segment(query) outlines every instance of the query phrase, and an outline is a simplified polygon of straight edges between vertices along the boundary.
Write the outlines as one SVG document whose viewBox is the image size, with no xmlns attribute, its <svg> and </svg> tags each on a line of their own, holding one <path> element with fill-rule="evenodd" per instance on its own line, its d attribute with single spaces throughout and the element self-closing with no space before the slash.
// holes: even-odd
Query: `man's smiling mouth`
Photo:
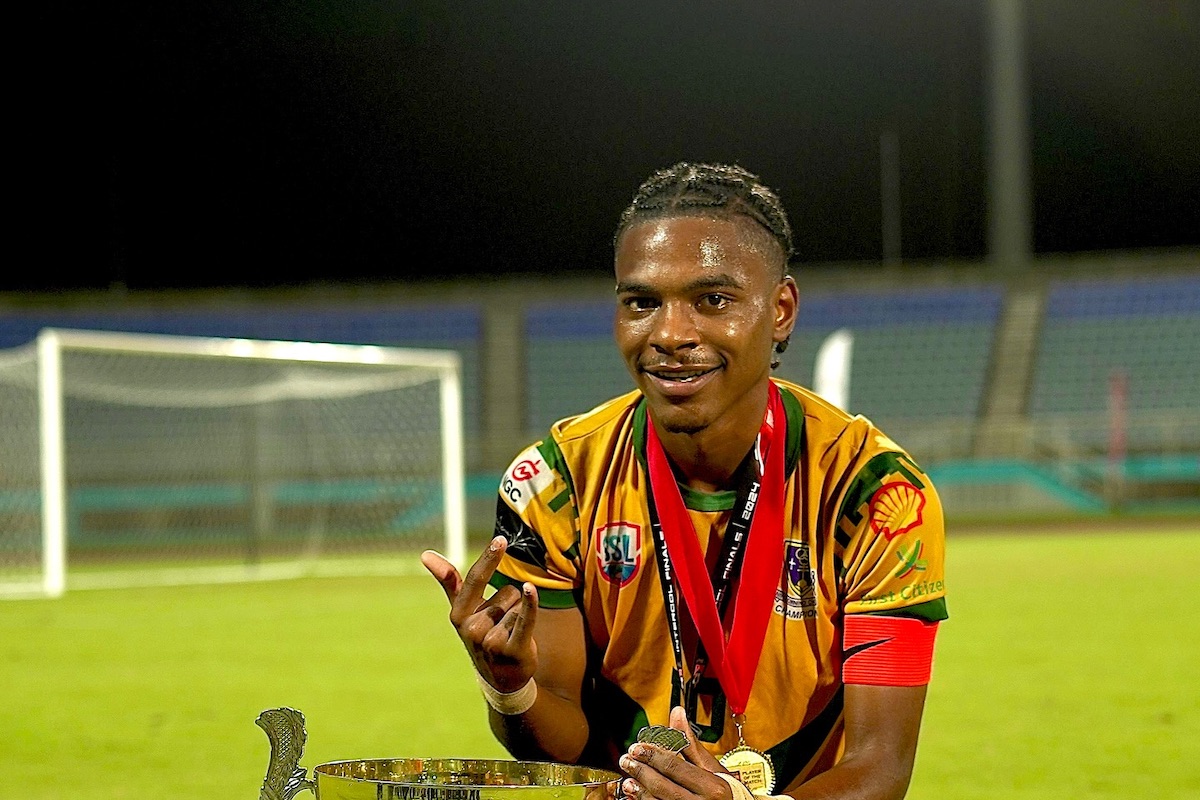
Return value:
<svg viewBox="0 0 1200 800">
<path fill-rule="evenodd" d="M 697 381 L 718 370 L 720 366 L 711 366 L 707 367 L 670 368 L 656 367 L 642 368 L 642 372 L 650 377 L 664 382 L 676 384 L 687 384 Z"/>
<path fill-rule="evenodd" d="M 679 382 L 688 382 L 711 372 L 713 370 L 694 370 L 683 372 L 651 372 L 652 375 L 663 380 Z"/>
</svg>

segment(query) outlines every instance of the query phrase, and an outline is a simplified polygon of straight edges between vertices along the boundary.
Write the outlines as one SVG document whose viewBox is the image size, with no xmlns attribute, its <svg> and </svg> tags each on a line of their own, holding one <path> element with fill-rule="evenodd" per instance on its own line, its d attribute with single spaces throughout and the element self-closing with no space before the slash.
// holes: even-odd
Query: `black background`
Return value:
<svg viewBox="0 0 1200 800">
<path fill-rule="evenodd" d="M 608 269 L 612 227 L 640 181 L 654 170 L 683 159 L 739 162 L 779 191 L 793 218 L 799 261 L 873 260 L 881 256 L 879 135 L 892 130 L 899 136 L 904 257 L 978 259 L 985 255 L 985 5 L 983 0 L 606 2 L 160 2 L 116 0 L 112 4 L 40 10 L 16 31 L 29 50 L 10 102 L 10 169 L 19 210 L 10 215 L 16 260 L 1 272 L 0 290 L 264 286 L 529 273 L 564 274 Z M 1028 28 L 1035 250 L 1045 252 L 1200 245 L 1200 17 L 1197 0 L 1029 0 Z"/>
</svg>

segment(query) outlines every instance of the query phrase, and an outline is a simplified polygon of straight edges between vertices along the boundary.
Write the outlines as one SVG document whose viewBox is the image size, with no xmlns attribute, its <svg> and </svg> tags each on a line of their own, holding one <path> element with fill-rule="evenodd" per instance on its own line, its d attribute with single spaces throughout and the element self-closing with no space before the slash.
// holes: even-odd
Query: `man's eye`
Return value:
<svg viewBox="0 0 1200 800">
<path fill-rule="evenodd" d="M 730 302 L 729 298 L 720 294 L 709 294 L 703 296 L 701 303 L 703 307 L 717 309 L 725 308 Z"/>
<path fill-rule="evenodd" d="M 628 297 L 623 302 L 626 307 L 633 311 L 646 311 L 651 310 L 657 306 L 657 302 L 650 298 L 644 297 Z"/>
</svg>

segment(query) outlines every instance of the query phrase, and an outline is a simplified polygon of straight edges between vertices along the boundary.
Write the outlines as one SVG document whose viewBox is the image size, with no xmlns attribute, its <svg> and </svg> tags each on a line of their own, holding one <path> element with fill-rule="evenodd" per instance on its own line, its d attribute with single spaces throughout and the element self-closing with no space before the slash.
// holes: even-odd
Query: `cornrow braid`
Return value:
<svg viewBox="0 0 1200 800">
<path fill-rule="evenodd" d="M 624 232 L 636 222 L 647 219 L 695 214 L 709 214 L 723 216 L 739 214 L 750 218 L 764 228 L 779 243 L 784 255 L 784 270 L 793 253 L 792 232 L 788 217 L 778 196 L 760 181 L 759 177 L 736 165 L 681 162 L 667 169 L 657 171 L 640 186 L 632 201 L 622 214 L 614 236 L 614 248 Z"/>
</svg>

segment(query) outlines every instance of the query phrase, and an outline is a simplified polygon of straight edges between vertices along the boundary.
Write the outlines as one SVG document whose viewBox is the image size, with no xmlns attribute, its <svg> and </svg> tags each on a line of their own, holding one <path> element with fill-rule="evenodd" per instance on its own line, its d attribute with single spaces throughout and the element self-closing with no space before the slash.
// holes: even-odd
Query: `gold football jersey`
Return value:
<svg viewBox="0 0 1200 800">
<path fill-rule="evenodd" d="M 786 791 L 837 762 L 843 743 L 843 635 L 846 615 L 888 615 L 936 621 L 946 618 L 943 563 L 944 529 L 941 504 L 927 477 L 903 450 L 862 417 L 851 417 L 800 386 L 777 380 L 788 420 L 784 524 L 785 561 L 746 713 L 745 742 L 771 756 L 777 776 L 776 792 Z M 537 586 L 543 608 L 580 608 L 588 637 L 589 672 L 583 696 L 591 734 L 584 760 L 612 765 L 646 724 L 667 724 L 675 666 L 647 506 L 645 454 L 647 414 L 640 393 L 632 392 L 553 426 L 549 437 L 520 453 L 500 481 L 496 531 L 510 542 L 493 584 L 530 581 Z M 680 487 L 711 570 L 735 499 L 735 492 L 703 493 Z M 719 756 L 738 742 L 718 682 L 705 676 L 695 721 L 706 727 L 706 747 Z M 697 636 L 684 611 L 685 673 L 690 674 Z"/>
</svg>

